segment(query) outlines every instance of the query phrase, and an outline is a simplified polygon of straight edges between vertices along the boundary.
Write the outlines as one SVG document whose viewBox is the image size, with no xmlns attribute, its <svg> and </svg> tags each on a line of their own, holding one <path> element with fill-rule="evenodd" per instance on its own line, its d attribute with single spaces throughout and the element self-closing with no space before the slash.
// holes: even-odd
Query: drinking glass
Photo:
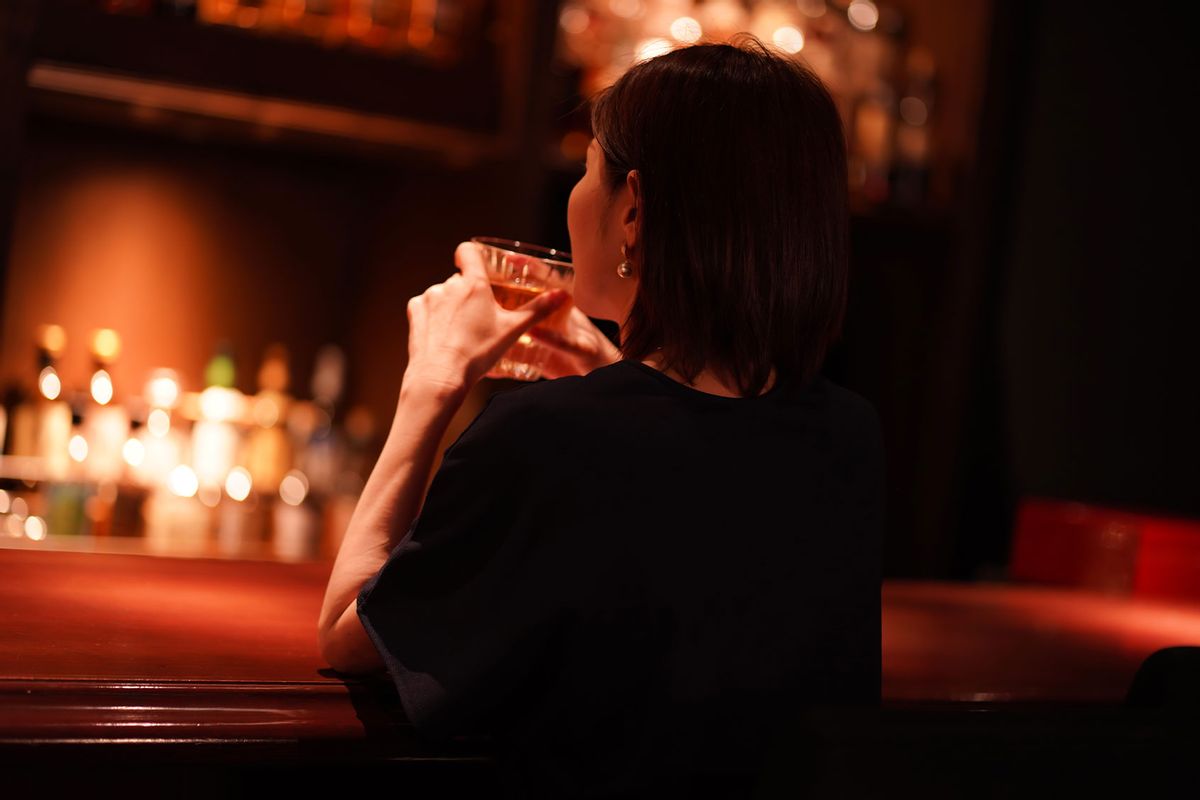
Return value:
<svg viewBox="0 0 1200 800">
<path fill-rule="evenodd" d="M 512 310 L 519 307 L 545 291 L 553 289 L 572 291 L 574 275 L 570 253 L 524 242 L 494 237 L 477 236 L 470 239 L 479 249 L 487 269 L 494 296 L 501 307 Z M 534 381 L 541 377 L 547 353 L 546 347 L 524 332 L 520 338 L 487 373 L 487 377 Z M 567 302 L 535 327 L 565 333 L 571 306 Z"/>
</svg>

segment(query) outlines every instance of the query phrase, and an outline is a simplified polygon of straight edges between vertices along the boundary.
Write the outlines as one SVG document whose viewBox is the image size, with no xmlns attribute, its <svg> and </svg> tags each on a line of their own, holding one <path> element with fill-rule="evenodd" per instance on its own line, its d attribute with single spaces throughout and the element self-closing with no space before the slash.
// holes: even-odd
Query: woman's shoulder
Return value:
<svg viewBox="0 0 1200 800">
<path fill-rule="evenodd" d="M 603 404 L 615 396 L 628 397 L 635 395 L 638 382 L 628 368 L 627 362 L 618 361 L 581 376 L 568 376 L 521 385 L 514 388 L 498 391 L 490 401 L 508 413 L 517 413 L 532 411 L 546 411 L 571 407 Z"/>
</svg>

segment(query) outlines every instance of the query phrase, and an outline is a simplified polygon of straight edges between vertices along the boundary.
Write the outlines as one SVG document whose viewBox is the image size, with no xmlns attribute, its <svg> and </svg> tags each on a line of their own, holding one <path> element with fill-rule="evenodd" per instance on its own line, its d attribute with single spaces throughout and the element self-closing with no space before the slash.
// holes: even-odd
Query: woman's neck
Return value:
<svg viewBox="0 0 1200 800">
<path fill-rule="evenodd" d="M 661 372 L 679 383 L 702 392 L 724 397 L 739 398 L 744 397 L 737 389 L 720 381 L 713 370 L 705 368 L 696 376 L 693 382 L 689 383 L 673 370 L 663 368 L 661 362 L 661 353 L 657 351 L 640 362 Z M 775 371 L 773 368 L 760 395 L 764 394 L 774 387 Z"/>
</svg>

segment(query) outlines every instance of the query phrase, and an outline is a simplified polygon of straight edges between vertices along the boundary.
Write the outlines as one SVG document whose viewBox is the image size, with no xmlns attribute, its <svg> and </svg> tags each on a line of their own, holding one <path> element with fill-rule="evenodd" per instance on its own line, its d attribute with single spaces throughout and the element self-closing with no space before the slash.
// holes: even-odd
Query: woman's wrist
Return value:
<svg viewBox="0 0 1200 800">
<path fill-rule="evenodd" d="M 455 409 L 464 402 L 471 387 L 465 376 L 455 375 L 441 375 L 435 376 L 410 368 L 404 374 L 400 391 L 399 402 L 433 403 L 443 406 L 453 405 Z"/>
</svg>

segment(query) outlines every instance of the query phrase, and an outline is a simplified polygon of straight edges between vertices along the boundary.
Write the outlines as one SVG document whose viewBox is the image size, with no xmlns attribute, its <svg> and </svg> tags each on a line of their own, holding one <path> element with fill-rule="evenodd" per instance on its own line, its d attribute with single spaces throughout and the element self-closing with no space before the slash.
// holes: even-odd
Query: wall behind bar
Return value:
<svg viewBox="0 0 1200 800">
<path fill-rule="evenodd" d="M 510 163 L 469 170 L 451 170 L 422 163 L 379 163 L 253 146 L 229 146 L 38 119 L 29 127 L 3 317 L 0 381 L 34 389 L 36 328 L 45 322 L 65 325 L 69 343 L 59 369 L 67 388 L 85 388 L 92 368 L 87 343 L 94 328 L 113 327 L 123 338 L 122 354 L 112 370 L 118 398 L 141 393 L 151 369 L 169 367 L 179 371 L 185 389 L 202 389 L 203 367 L 221 341 L 232 343 L 238 369 L 238 389 L 257 391 L 257 368 L 268 344 L 284 342 L 291 356 L 293 394 L 307 395 L 314 354 L 321 345 L 334 342 L 348 351 L 350 370 L 346 402 L 366 404 L 382 427 L 390 421 L 407 357 L 406 300 L 452 274 L 455 243 L 476 234 L 530 236 L 532 203 L 512 202 L 522 189 Z M 485 387 L 470 400 L 451 430 L 451 437 L 477 412 L 486 395 Z"/>
<path fill-rule="evenodd" d="M 297 379 L 304 382 L 315 348 L 333 337 L 347 308 L 346 230 L 354 213 L 348 177 L 329 169 L 290 170 L 285 160 L 258 154 L 240 157 L 144 137 L 93 130 L 85 138 L 64 126 L 41 122 L 29 131 L 4 317 L 3 380 L 28 384 L 35 368 L 34 336 L 39 323 L 64 324 L 69 342 L 59 369 L 67 386 L 85 387 L 92 367 L 87 348 L 92 329 L 114 327 L 124 340 L 123 352 L 112 370 L 119 397 L 141 391 L 149 371 L 157 367 L 177 368 L 186 387 L 200 389 L 203 366 L 221 340 L 232 342 L 239 369 L 238 387 L 254 392 L 258 362 L 270 341 L 285 341 L 293 352 Z"/>
</svg>

